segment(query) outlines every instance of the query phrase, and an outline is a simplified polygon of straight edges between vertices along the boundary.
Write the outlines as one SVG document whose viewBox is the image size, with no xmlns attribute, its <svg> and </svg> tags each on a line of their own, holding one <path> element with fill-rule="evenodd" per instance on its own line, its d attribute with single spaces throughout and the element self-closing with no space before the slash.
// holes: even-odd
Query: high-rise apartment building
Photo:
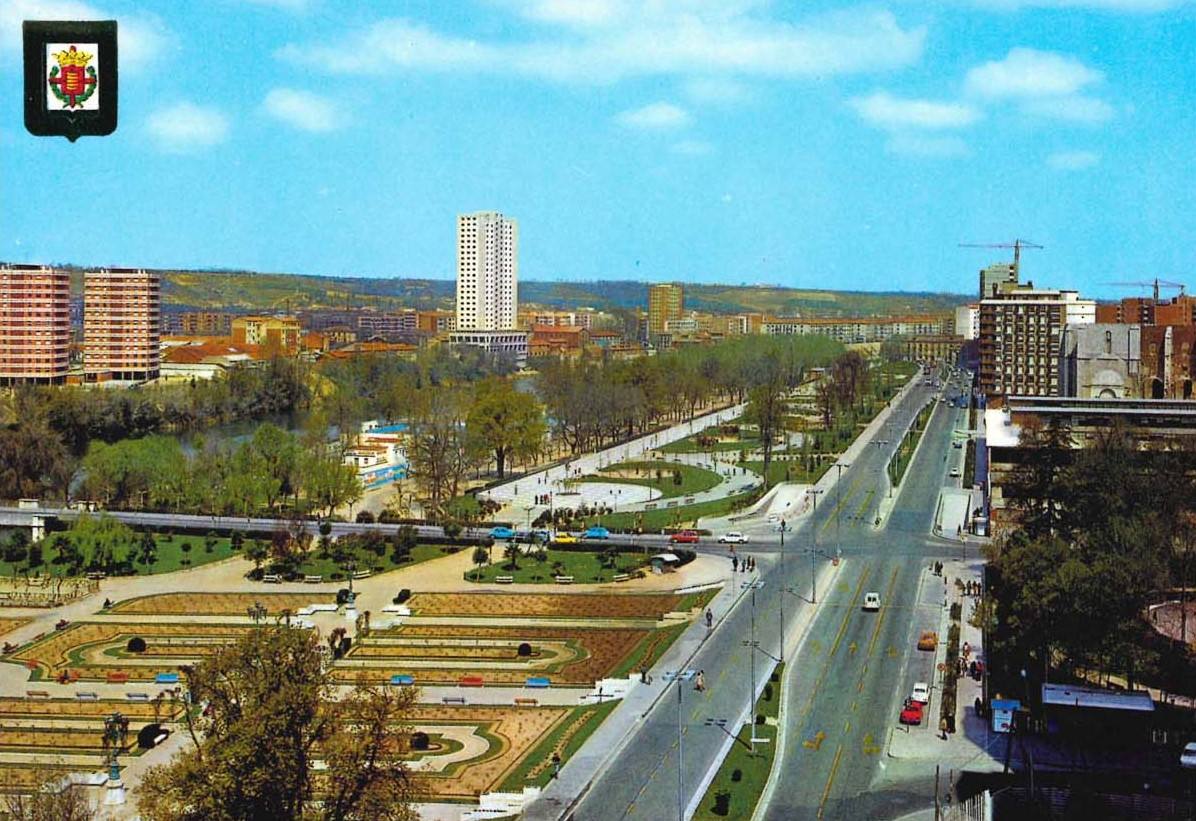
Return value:
<svg viewBox="0 0 1196 821">
<path fill-rule="evenodd" d="M 7 386 L 21 383 L 42 384 L 60 384 L 65 382 L 68 373 L 71 335 L 69 273 L 40 265 L 0 264 L 0 385 Z"/>
<path fill-rule="evenodd" d="M 1018 287 L 1019 279 L 1018 264 L 1001 262 L 990 265 L 979 272 L 980 298 L 984 299 L 1007 292 Z"/>
<path fill-rule="evenodd" d="M 1065 326 L 1095 323 L 1096 301 L 1080 299 L 1077 291 L 1038 289 L 1025 287 L 980 301 L 980 388 L 989 396 L 1059 396 L 1059 364 L 1062 351 L 1062 334 Z"/>
<path fill-rule="evenodd" d="M 231 324 L 232 340 L 235 344 L 260 346 L 267 355 L 278 355 L 289 356 L 297 354 L 300 348 L 302 333 L 300 322 L 294 317 L 246 316 L 234 319 Z"/>
<path fill-rule="evenodd" d="M 966 341 L 977 339 L 979 334 L 979 305 L 975 303 L 959 306 L 955 309 L 954 326 L 955 334 L 960 336 Z"/>
<path fill-rule="evenodd" d="M 146 381 L 158 378 L 160 366 L 160 281 L 157 273 L 134 268 L 111 268 L 85 272 L 84 277 L 84 374 L 86 381 Z"/>
<path fill-rule="evenodd" d="M 496 212 L 478 212 L 457 216 L 457 331 L 495 331 L 516 329 L 518 260 L 517 254 L 518 232 L 516 221 Z"/>
<path fill-rule="evenodd" d="M 666 322 L 673 320 L 681 320 L 683 312 L 683 289 L 681 284 L 676 283 L 650 285 L 648 296 L 648 334 L 650 338 L 666 332 Z"/>
</svg>

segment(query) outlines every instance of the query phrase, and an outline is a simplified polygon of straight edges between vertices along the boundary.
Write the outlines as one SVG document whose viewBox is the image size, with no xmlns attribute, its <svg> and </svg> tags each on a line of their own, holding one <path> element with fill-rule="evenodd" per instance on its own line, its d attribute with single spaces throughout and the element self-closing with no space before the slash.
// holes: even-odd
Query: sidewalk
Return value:
<svg viewBox="0 0 1196 821">
<path fill-rule="evenodd" d="M 908 730 L 894 726 L 890 731 L 887 754 L 890 758 L 933 761 L 955 769 L 966 768 L 973 771 L 997 771 L 1003 769 L 1004 735 L 991 732 L 988 721 L 976 715 L 974 705 L 976 698 L 982 698 L 981 683 L 966 675 L 959 678 L 957 684 L 956 732 L 943 741 L 937 731 L 941 704 L 940 674 L 936 673 L 931 702 L 928 706 L 925 726 Z M 982 565 L 980 561 L 965 562 L 949 560 L 943 567 L 947 593 L 940 629 L 940 645 L 936 655 L 936 664 L 954 662 L 945 658 L 946 639 L 950 604 L 959 601 L 962 605 L 960 646 L 967 644 L 970 649 L 969 660 L 986 661 L 980 630 L 969 623 L 976 601 L 973 597 L 964 595 L 955 583 L 957 578 L 964 582 L 981 580 Z"/>
</svg>

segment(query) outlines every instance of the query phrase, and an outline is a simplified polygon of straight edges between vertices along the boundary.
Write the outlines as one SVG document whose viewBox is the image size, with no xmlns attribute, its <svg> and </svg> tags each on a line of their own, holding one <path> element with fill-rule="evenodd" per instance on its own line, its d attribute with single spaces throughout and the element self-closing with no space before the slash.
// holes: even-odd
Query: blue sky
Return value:
<svg viewBox="0 0 1196 821">
<path fill-rule="evenodd" d="M 637 278 L 870 290 L 974 290 L 976 269 L 1006 253 L 957 248 L 957 243 L 1031 238 L 1047 248 L 1026 253 L 1025 275 L 1042 285 L 1073 287 L 1100 298 L 1136 292 L 1103 283 L 1159 277 L 1187 281 L 1196 259 L 1196 3 L 1185 0 L 901 0 L 869 5 L 753 0 L 473 0 L 353 3 L 330 0 L 202 0 L 143 4 L 105 0 L 4 0 L 0 13 L 0 260 L 177 267 L 242 267 L 265 271 L 366 276 L 452 276 L 454 214 L 493 208 L 519 219 L 523 279 Z M 121 110 L 118 131 L 109 138 L 34 138 L 22 128 L 20 20 L 115 17 L 121 26 Z"/>
</svg>

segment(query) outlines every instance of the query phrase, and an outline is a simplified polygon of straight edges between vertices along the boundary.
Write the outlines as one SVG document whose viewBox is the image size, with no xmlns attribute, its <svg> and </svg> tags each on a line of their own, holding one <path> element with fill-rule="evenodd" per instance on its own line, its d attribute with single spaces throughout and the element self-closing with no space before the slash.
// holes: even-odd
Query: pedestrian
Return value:
<svg viewBox="0 0 1196 821">
<path fill-rule="evenodd" d="M 648 684 L 647 673 L 647 666 L 641 666 L 640 671 L 640 679 L 641 683 Z"/>
<path fill-rule="evenodd" d="M 554 751 L 552 755 L 552 760 L 553 771 L 552 776 L 554 780 L 558 777 L 561 763 L 561 758 L 558 752 Z"/>
<path fill-rule="evenodd" d="M 706 623 L 708 629 L 712 629 L 713 619 L 713 615 L 712 610 L 708 608 L 705 615 Z"/>
<path fill-rule="evenodd" d="M 940 732 L 940 736 L 942 740 L 947 740 L 947 721 L 945 717 L 940 719 L 939 728 Z"/>
<path fill-rule="evenodd" d="M 706 690 L 706 686 L 704 676 L 704 671 L 699 671 L 696 679 L 695 690 L 702 692 Z"/>
<path fill-rule="evenodd" d="M 733 573 L 738 572 L 738 561 L 737 557 L 733 555 L 731 559 L 733 569 Z"/>
<path fill-rule="evenodd" d="M 983 705 L 981 699 L 977 696 L 974 701 L 974 710 L 975 714 L 979 717 L 983 717 Z"/>
</svg>

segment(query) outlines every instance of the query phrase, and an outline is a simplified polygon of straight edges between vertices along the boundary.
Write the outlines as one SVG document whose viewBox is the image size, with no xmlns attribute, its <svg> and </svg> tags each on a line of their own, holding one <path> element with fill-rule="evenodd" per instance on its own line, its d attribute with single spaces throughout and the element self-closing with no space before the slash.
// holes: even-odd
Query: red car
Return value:
<svg viewBox="0 0 1196 821">
<path fill-rule="evenodd" d="M 900 714 L 899 720 L 901 724 L 912 725 L 920 725 L 922 722 L 924 705 L 911 699 L 907 699 Z"/>
<path fill-rule="evenodd" d="M 693 530 L 684 530 L 670 535 L 670 543 L 698 543 L 700 538 L 699 533 Z"/>
</svg>

